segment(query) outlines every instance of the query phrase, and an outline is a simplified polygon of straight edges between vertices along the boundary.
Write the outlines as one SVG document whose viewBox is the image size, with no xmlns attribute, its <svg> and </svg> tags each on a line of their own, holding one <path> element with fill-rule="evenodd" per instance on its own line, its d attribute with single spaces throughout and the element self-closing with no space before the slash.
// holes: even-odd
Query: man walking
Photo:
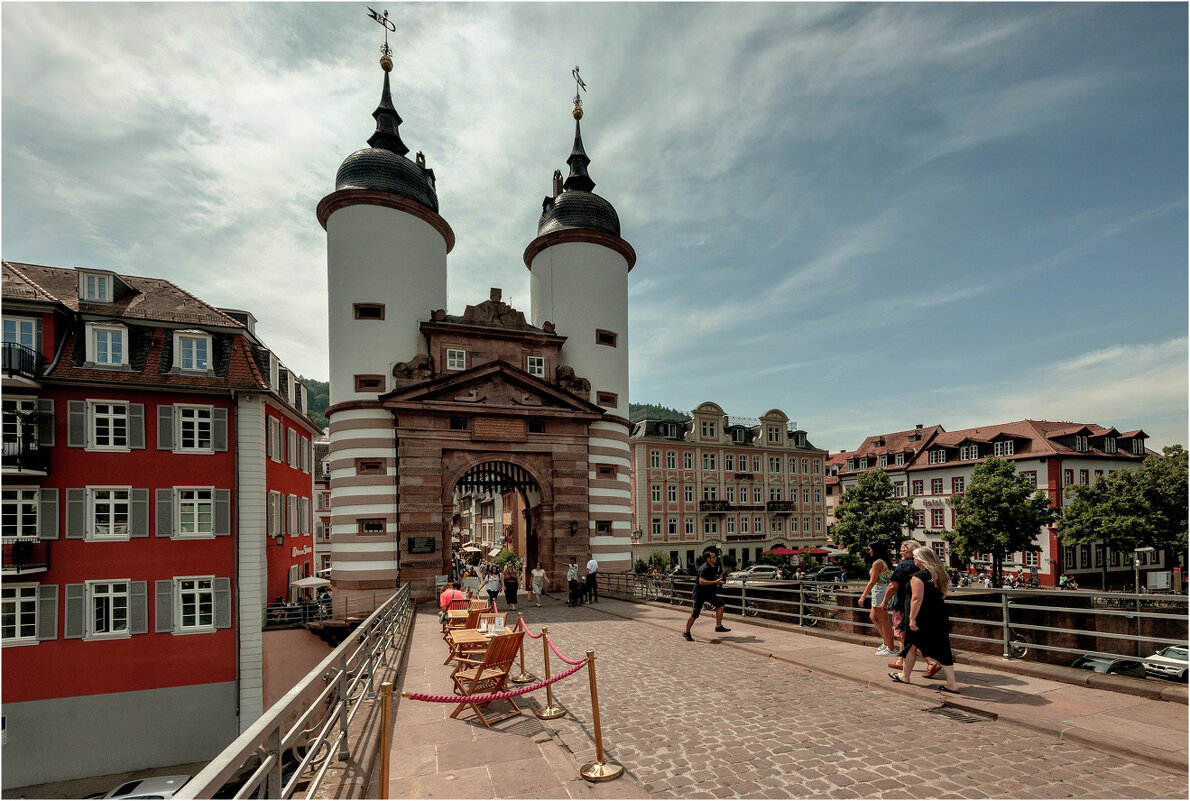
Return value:
<svg viewBox="0 0 1190 801">
<path fill-rule="evenodd" d="M 690 632 L 695 620 L 699 617 L 703 605 L 716 612 L 715 632 L 727 632 L 731 630 L 722 626 L 724 605 L 717 595 L 717 589 L 724 584 L 725 580 L 721 578 L 718 566 L 718 554 L 714 548 L 708 547 L 704 552 L 705 562 L 700 566 L 694 591 L 692 612 L 687 621 L 683 636 L 686 641 L 695 641 Z"/>
<path fill-rule="evenodd" d="M 589 559 L 586 565 L 586 594 L 588 603 L 598 603 L 598 595 L 596 575 L 598 568 L 598 563 L 589 551 Z"/>
</svg>

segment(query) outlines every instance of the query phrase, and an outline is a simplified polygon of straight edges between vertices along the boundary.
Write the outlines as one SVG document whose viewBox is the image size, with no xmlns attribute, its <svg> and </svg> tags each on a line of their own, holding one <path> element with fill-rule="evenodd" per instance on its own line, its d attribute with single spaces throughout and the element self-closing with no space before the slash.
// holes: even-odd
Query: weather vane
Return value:
<svg viewBox="0 0 1190 801">
<path fill-rule="evenodd" d="M 583 92 L 587 91 L 587 86 L 580 76 L 579 71 L 580 69 L 577 65 L 572 71 L 572 75 L 576 82 L 576 94 L 574 100 L 575 107 L 578 107 L 582 105 L 580 93 L 580 88 Z"/>
<path fill-rule="evenodd" d="M 388 19 L 388 11 L 384 9 L 383 16 L 370 7 L 368 9 L 370 17 L 385 28 L 385 41 L 381 49 L 382 55 L 386 58 L 391 58 L 392 51 L 388 43 L 388 32 L 395 32 L 395 25 L 392 21 Z"/>
</svg>

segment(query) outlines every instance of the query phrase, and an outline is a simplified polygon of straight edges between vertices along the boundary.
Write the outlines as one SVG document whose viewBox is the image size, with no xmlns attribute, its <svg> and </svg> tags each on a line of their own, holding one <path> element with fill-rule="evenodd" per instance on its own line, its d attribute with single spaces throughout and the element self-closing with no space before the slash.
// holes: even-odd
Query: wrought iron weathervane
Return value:
<svg viewBox="0 0 1190 801">
<path fill-rule="evenodd" d="M 576 82 L 576 94 L 574 100 L 575 107 L 580 107 L 582 106 L 580 91 L 587 92 L 587 86 L 580 76 L 579 72 L 580 68 L 577 66 L 572 69 L 572 75 Z"/>
<path fill-rule="evenodd" d="M 388 17 L 388 10 L 383 10 L 383 16 L 369 6 L 368 11 L 371 18 L 384 27 L 385 31 L 385 41 L 381 48 L 382 56 L 391 59 L 392 51 L 388 43 L 388 33 L 391 32 L 395 33 L 395 24 Z"/>
</svg>

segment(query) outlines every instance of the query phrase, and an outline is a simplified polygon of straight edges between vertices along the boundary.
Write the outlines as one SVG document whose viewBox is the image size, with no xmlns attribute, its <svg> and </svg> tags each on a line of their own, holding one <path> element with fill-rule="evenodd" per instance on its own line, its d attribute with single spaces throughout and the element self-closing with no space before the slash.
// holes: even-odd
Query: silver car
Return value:
<svg viewBox="0 0 1190 801">
<path fill-rule="evenodd" d="M 1187 680 L 1188 662 L 1188 646 L 1170 646 L 1144 659 L 1146 671 L 1149 675 L 1154 675 L 1183 681 Z"/>
</svg>

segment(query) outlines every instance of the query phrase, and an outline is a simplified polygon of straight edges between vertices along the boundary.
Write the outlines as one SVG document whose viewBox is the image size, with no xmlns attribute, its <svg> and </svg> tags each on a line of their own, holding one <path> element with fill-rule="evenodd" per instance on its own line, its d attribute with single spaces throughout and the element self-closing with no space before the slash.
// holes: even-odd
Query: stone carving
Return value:
<svg viewBox="0 0 1190 801">
<path fill-rule="evenodd" d="M 407 362 L 397 363 L 392 370 L 392 374 L 395 379 L 406 381 L 416 381 L 430 379 L 433 374 L 433 362 L 430 356 L 425 354 L 419 354 Z"/>
<path fill-rule="evenodd" d="M 543 321 L 541 328 L 545 333 L 555 333 L 556 329 L 555 324 L 550 321 Z"/>
<path fill-rule="evenodd" d="M 455 396 L 454 400 L 459 402 L 474 403 L 480 403 L 487 400 L 487 394 L 481 394 L 478 390 L 473 388 L 465 395 Z"/>
<path fill-rule="evenodd" d="M 491 288 L 489 300 L 473 306 L 468 304 L 462 318 L 463 323 L 493 327 L 512 328 L 524 328 L 528 327 L 523 313 L 501 301 L 502 290 L 498 288 Z"/>
<path fill-rule="evenodd" d="M 512 404 L 526 406 L 542 406 L 542 402 L 539 398 L 535 397 L 528 393 L 520 393 L 522 394 L 512 396 L 510 400 Z"/>
<path fill-rule="evenodd" d="M 587 379 L 580 377 L 575 374 L 574 369 L 568 366 L 559 366 L 556 371 L 558 387 L 582 398 L 589 399 L 589 395 L 591 387 L 590 383 Z"/>
</svg>

